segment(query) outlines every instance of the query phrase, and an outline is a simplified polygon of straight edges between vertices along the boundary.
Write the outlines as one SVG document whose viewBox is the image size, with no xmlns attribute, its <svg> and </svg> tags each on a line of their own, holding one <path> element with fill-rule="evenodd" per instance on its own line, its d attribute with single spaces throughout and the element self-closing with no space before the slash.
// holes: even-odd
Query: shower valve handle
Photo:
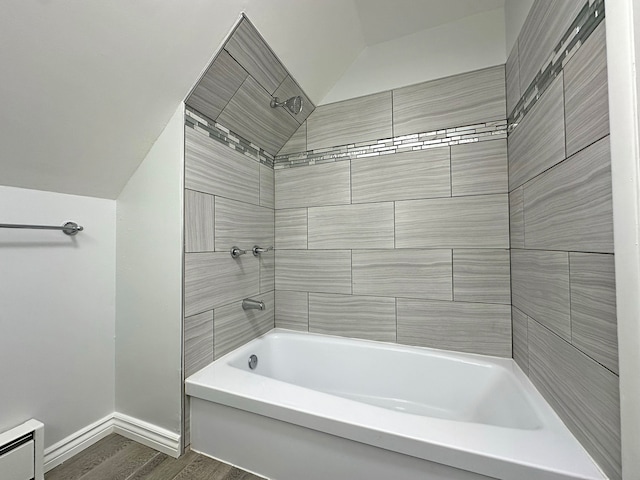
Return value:
<svg viewBox="0 0 640 480">
<path fill-rule="evenodd" d="M 236 259 L 240 257 L 240 256 L 245 254 L 248 252 L 245 250 L 243 250 L 236 246 L 233 246 L 230 251 L 232 258 Z"/>
<path fill-rule="evenodd" d="M 272 250 L 275 247 L 271 246 L 267 248 L 262 248 L 257 245 L 255 245 L 252 249 L 253 255 L 257 257 L 262 254 Z"/>
</svg>

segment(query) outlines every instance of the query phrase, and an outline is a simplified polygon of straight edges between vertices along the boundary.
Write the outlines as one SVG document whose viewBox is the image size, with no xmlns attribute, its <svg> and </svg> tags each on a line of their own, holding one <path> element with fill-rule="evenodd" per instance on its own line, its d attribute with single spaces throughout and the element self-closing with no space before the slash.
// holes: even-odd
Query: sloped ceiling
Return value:
<svg viewBox="0 0 640 480">
<path fill-rule="evenodd" d="M 432 26 L 415 20 L 419 16 L 432 23 L 437 11 L 447 12 L 445 21 L 450 21 L 451 12 L 441 6 L 457 4 L 454 14 L 465 16 L 476 12 L 478 2 L 490 10 L 498 0 L 295 0 L 193 0 L 187 1 L 123 0 L 3 0 L 0 21 L 0 60 L 3 66 L 0 86 L 0 184 L 28 188 L 108 198 L 116 198 L 176 109 L 203 72 L 242 12 L 246 13 L 314 103 L 322 99 L 367 44 Z"/>
</svg>

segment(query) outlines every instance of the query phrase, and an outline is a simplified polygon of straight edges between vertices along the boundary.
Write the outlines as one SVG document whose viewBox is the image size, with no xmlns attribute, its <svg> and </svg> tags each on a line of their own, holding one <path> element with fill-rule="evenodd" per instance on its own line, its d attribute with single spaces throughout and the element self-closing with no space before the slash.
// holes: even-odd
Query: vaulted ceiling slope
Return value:
<svg viewBox="0 0 640 480">
<path fill-rule="evenodd" d="M 5 185 L 108 198 L 116 198 L 174 112 L 204 71 L 244 10 L 273 50 L 314 103 L 322 99 L 367 44 L 412 30 L 429 27 L 407 17 L 406 10 L 412 5 L 416 14 L 446 15 L 435 8 L 454 3 L 463 5 L 457 15 L 474 13 L 479 1 L 486 9 L 503 0 L 303 0 L 204 0 L 159 2 L 155 0 L 67 0 L 4 0 L 0 20 L 0 60 L 4 66 L 0 88 L 0 184 Z M 382 29 L 381 15 L 392 32 L 378 37 L 369 33 L 371 17 L 377 22 L 375 29 Z M 380 9 L 385 4 L 397 5 L 397 10 Z M 379 14 L 368 15 L 378 7 Z"/>
</svg>

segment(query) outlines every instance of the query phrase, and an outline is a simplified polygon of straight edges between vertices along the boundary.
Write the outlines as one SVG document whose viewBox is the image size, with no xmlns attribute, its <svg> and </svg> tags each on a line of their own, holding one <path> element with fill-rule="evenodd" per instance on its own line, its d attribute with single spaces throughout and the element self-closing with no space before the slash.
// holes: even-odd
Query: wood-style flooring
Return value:
<svg viewBox="0 0 640 480">
<path fill-rule="evenodd" d="M 45 480 L 264 480 L 255 475 L 196 453 L 190 452 L 176 459 L 116 434 L 111 434 L 45 474 Z"/>
</svg>

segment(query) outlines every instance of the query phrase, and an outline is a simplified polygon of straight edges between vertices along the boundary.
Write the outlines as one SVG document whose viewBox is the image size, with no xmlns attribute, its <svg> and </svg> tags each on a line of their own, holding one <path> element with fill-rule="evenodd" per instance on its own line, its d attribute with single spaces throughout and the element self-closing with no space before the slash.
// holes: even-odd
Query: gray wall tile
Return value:
<svg viewBox="0 0 640 480">
<path fill-rule="evenodd" d="M 184 293 L 185 311 L 186 316 L 207 311 L 259 292 L 259 265 L 251 255 L 242 257 L 238 259 L 232 259 L 228 252 L 219 253 L 185 253 L 185 289 Z"/>
<path fill-rule="evenodd" d="M 621 473 L 619 389 L 618 377 L 533 320 L 529 320 L 529 358 L 530 378 L 565 423 L 610 478 L 622 478 Z"/>
<path fill-rule="evenodd" d="M 214 251 L 215 247 L 214 238 L 214 209 L 215 201 L 214 196 L 185 189 L 185 252 L 199 252 Z"/>
<path fill-rule="evenodd" d="M 528 336 L 528 316 L 513 306 L 512 311 L 513 358 L 523 371 L 528 375 L 529 371 Z"/>
<path fill-rule="evenodd" d="M 186 317 L 184 320 L 184 347 L 185 377 L 189 376 L 213 362 L 213 331 L 214 327 L 213 318 L 213 311 L 208 311 L 197 315 Z"/>
<path fill-rule="evenodd" d="M 185 102 L 189 106 L 210 119 L 215 120 L 222 111 L 244 81 L 247 76 L 247 72 L 223 49 L 216 58 Z"/>
<path fill-rule="evenodd" d="M 563 160 L 565 155 L 564 116 L 562 74 L 554 81 L 540 99 L 521 121 L 515 130 L 509 135 L 508 142 L 509 174 L 509 188 L 512 190 L 549 168 Z"/>
<path fill-rule="evenodd" d="M 565 0 L 561 1 L 547 0 L 536 0 L 533 5 L 519 35 L 520 82 L 522 92 L 524 92 L 537 74 L 547 63 L 551 57 L 554 49 L 569 28 L 582 7 L 586 4 L 586 0 Z"/>
<path fill-rule="evenodd" d="M 392 202 L 385 203 L 376 203 L 323 207 L 313 207 L 308 209 L 308 249 L 394 248 L 394 206 Z"/>
<path fill-rule="evenodd" d="M 271 96 L 249 75 L 242 85 L 218 117 L 218 121 L 232 131 L 256 144 L 274 156 L 277 153 L 299 127 L 298 122 L 283 108 L 274 108 L 270 106 Z"/>
<path fill-rule="evenodd" d="M 308 293 L 304 292 L 277 290 L 275 294 L 276 309 L 275 322 L 276 328 L 283 328 L 293 330 L 308 331 L 309 327 L 309 312 Z"/>
<path fill-rule="evenodd" d="M 240 301 L 222 306 L 214 310 L 214 329 L 215 333 L 214 354 L 216 359 L 274 328 L 274 314 L 275 308 L 274 293 L 270 292 L 252 296 L 251 298 L 263 301 L 265 305 L 265 310 L 243 310 Z"/>
<path fill-rule="evenodd" d="M 443 128 L 469 125 L 506 118 L 505 77 L 504 65 L 485 69 L 444 78 L 394 90 L 393 95 L 393 119 L 394 135 L 400 135 L 437 130 Z"/>
<path fill-rule="evenodd" d="M 584 253 L 570 253 L 570 276 L 572 343 L 592 358 L 614 372 L 618 374 L 618 348 L 617 333 L 615 275 L 614 259 L 613 255 L 590 254 Z"/>
<path fill-rule="evenodd" d="M 420 151 L 414 151 L 397 154 L 351 160 L 352 203 L 443 197 L 451 196 L 450 161 L 450 148 L 443 147 Z"/>
<path fill-rule="evenodd" d="M 260 186 L 259 201 L 261 206 L 268 207 L 273 209 L 275 205 L 275 183 L 274 170 L 271 168 L 261 164 L 259 169 L 260 179 Z"/>
<path fill-rule="evenodd" d="M 525 185 L 524 193 L 525 243 L 526 248 L 599 252 L 613 253 L 613 224 L 609 137 L 606 137 Z"/>
<path fill-rule="evenodd" d="M 512 304 L 521 311 L 549 328 L 565 339 L 570 340 L 571 335 L 569 276 L 569 261 L 567 252 L 557 252 L 522 250 L 511 250 Z"/>
<path fill-rule="evenodd" d="M 394 298 L 346 295 L 333 295 L 309 293 L 309 328 L 311 332 L 381 341 L 396 342 L 396 325 L 395 302 Z"/>
<path fill-rule="evenodd" d="M 353 294 L 448 300 L 452 300 L 452 263 L 451 250 L 447 249 L 437 250 L 379 250 L 353 251 L 352 257 L 353 279 Z"/>
<path fill-rule="evenodd" d="M 507 114 L 510 115 L 520 99 L 521 95 L 519 69 L 518 43 L 517 39 L 506 62 L 506 98 Z"/>
<path fill-rule="evenodd" d="M 510 279 L 510 257 L 509 250 L 490 250 L 486 249 L 476 250 L 466 250 L 454 249 L 453 254 L 453 299 L 456 301 L 511 304 Z"/>
<path fill-rule="evenodd" d="M 388 91 L 331 104 L 318 106 L 312 114 L 307 118 L 307 146 L 308 150 L 341 145 L 392 137 L 392 129 L 391 92 Z"/>
<path fill-rule="evenodd" d="M 294 153 L 298 153 L 307 151 L 307 124 L 305 120 L 289 139 L 281 149 L 278 153 L 278 155 L 285 155 Z"/>
<path fill-rule="evenodd" d="M 500 193 L 508 193 L 508 175 L 507 140 L 489 141 L 451 146 L 451 172 L 452 196 Z"/>
<path fill-rule="evenodd" d="M 396 248 L 509 248 L 509 226 L 508 195 L 503 195 L 490 195 L 436 199 L 399 201 L 395 204 Z"/>
<path fill-rule="evenodd" d="M 295 96 L 302 96 L 302 109 L 300 113 L 294 115 L 286 109 L 285 109 L 296 121 L 299 124 L 303 123 L 310 114 L 315 110 L 315 106 L 291 76 L 287 76 L 279 86 L 272 96 L 279 98 L 279 101 L 284 101 Z"/>
<path fill-rule="evenodd" d="M 275 243 L 276 249 L 307 249 L 307 208 L 299 208 L 297 209 L 275 210 Z"/>
<path fill-rule="evenodd" d="M 524 217 L 524 198 L 523 187 L 519 187 L 511 192 L 509 195 L 510 227 L 510 232 L 511 248 L 524 248 L 525 244 Z"/>
<path fill-rule="evenodd" d="M 265 247 L 274 246 L 274 211 L 269 208 L 261 207 L 220 197 L 217 197 L 215 207 L 215 236 L 216 250 L 220 252 L 227 252 L 234 246 L 249 250 L 255 245 Z"/>
<path fill-rule="evenodd" d="M 399 343 L 442 349 L 509 357 L 511 357 L 511 308 L 507 305 L 416 300 L 398 298 L 397 303 L 397 339 Z"/>
<path fill-rule="evenodd" d="M 351 250 L 324 250 L 308 251 L 290 250 L 288 251 L 276 251 L 276 290 L 293 290 L 326 293 L 351 293 Z"/>
<path fill-rule="evenodd" d="M 306 167 L 288 168 L 275 171 L 276 198 L 275 199 L 276 209 L 345 204 L 350 204 L 350 162 L 345 160 L 337 162 Z"/>
<path fill-rule="evenodd" d="M 257 259 L 260 266 L 260 292 L 262 293 L 271 291 L 275 289 L 275 253 L 271 251 L 260 255 Z"/>
<path fill-rule="evenodd" d="M 603 20 L 565 67 L 565 100 L 567 156 L 571 155 L 595 141 L 609 134 L 609 116 L 605 24 Z"/>
<path fill-rule="evenodd" d="M 233 58 L 271 94 L 274 92 L 287 75 L 286 70 L 262 38 L 253 25 L 245 19 L 241 23 L 225 45 L 225 49 L 230 53 Z"/>
<path fill-rule="evenodd" d="M 209 137 L 209 136 L 186 126 L 185 131 L 186 140 L 185 149 L 185 188 L 195 190 L 259 205 L 259 163 Z"/>
</svg>

